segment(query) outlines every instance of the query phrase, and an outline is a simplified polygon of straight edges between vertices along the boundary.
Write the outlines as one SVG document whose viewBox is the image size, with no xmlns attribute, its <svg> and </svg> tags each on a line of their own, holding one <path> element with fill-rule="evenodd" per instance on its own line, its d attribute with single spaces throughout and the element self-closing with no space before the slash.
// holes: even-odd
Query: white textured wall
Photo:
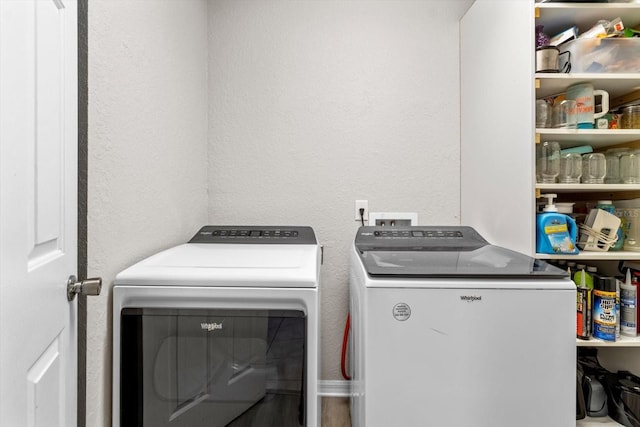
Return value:
<svg viewBox="0 0 640 427">
<path fill-rule="evenodd" d="M 116 0 L 89 0 L 89 46 L 88 275 L 101 275 L 105 284 L 101 296 L 90 298 L 88 303 L 87 426 L 111 426 L 111 285 L 116 273 L 145 256 L 186 240 L 206 221 L 207 185 L 207 6 L 206 0 Z"/>
<path fill-rule="evenodd" d="M 209 224 L 296 224 L 313 226 L 325 250 L 322 272 L 322 379 L 340 379 L 340 348 L 348 301 L 348 252 L 358 226 L 353 217 L 355 199 L 368 199 L 371 211 L 418 211 L 421 224 L 444 225 L 459 224 L 460 194 L 459 19 L 472 2 L 468 0 L 372 1 L 274 1 L 212 0 L 209 10 Z"/>
</svg>

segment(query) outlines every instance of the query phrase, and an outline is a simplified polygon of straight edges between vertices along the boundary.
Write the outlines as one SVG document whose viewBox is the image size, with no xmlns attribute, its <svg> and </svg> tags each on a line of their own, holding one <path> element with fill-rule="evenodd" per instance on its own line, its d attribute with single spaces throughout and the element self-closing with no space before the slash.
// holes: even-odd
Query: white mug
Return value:
<svg viewBox="0 0 640 427">
<path fill-rule="evenodd" d="M 594 124 L 596 119 L 604 116 L 609 110 L 609 96 L 608 92 L 601 90 L 594 90 L 593 84 L 587 83 L 581 83 L 570 86 L 567 90 L 566 95 L 566 99 L 575 100 L 577 104 L 577 129 L 590 129 L 594 128 Z M 600 95 L 601 99 L 602 111 L 595 114 L 595 97 Z"/>
</svg>

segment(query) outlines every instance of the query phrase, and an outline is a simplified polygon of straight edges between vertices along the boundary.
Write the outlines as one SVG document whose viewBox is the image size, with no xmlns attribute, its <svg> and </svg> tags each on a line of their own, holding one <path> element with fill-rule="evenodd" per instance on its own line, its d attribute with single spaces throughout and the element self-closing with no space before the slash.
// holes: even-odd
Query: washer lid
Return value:
<svg viewBox="0 0 640 427">
<path fill-rule="evenodd" d="M 166 250 L 151 256 L 126 269 L 117 275 L 114 284 L 119 285 L 147 285 L 241 287 L 260 287 L 291 288 L 296 287 L 313 288 L 318 287 L 320 255 L 320 247 L 317 243 L 312 229 L 308 227 L 226 227 L 208 226 L 201 229 L 190 242 Z M 227 236 L 213 235 L 214 231 L 229 230 L 244 230 L 249 233 L 240 235 L 234 233 Z M 252 230 L 268 230 L 274 233 L 261 234 L 250 234 Z M 274 231 L 292 231 L 283 235 Z"/>
<path fill-rule="evenodd" d="M 367 273 L 371 276 L 416 277 L 458 277 L 513 278 L 560 278 L 569 277 L 566 272 L 547 263 L 508 249 L 488 244 L 472 227 L 403 227 L 390 229 L 382 227 L 360 227 L 354 244 Z"/>
</svg>

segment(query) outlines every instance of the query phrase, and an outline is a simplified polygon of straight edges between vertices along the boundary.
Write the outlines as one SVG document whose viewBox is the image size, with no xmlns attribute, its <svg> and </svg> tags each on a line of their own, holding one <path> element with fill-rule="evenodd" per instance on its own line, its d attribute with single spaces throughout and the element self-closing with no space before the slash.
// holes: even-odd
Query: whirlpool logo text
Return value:
<svg viewBox="0 0 640 427">
<path fill-rule="evenodd" d="M 461 295 L 460 298 L 463 301 L 469 302 L 469 303 L 482 300 L 482 296 L 470 295 Z"/>
<path fill-rule="evenodd" d="M 208 331 L 219 330 L 223 329 L 223 325 L 222 323 L 218 323 L 212 322 L 214 323 L 201 323 L 201 329 Z"/>
</svg>

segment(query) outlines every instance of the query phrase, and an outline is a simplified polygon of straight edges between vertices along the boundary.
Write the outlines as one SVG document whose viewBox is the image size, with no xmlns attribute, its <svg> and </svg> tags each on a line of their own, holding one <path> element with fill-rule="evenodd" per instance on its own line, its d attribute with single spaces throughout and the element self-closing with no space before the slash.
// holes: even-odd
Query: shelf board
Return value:
<svg viewBox="0 0 640 427">
<path fill-rule="evenodd" d="M 589 251 L 581 251 L 580 253 L 572 255 L 573 254 L 553 254 L 537 253 L 533 256 L 538 259 L 549 260 L 555 259 L 576 260 L 606 261 L 613 260 L 640 260 L 640 252 L 624 251 L 609 251 L 605 252 Z"/>
<path fill-rule="evenodd" d="M 581 33 L 592 27 L 598 20 L 602 19 L 611 20 L 617 17 L 622 17 L 625 27 L 632 28 L 640 23 L 640 4 L 626 3 L 536 3 L 535 6 L 538 12 L 539 16 L 536 20 L 536 25 L 544 25 L 543 31 L 550 36 L 552 36 L 574 25 L 578 27 Z"/>
<path fill-rule="evenodd" d="M 632 91 L 640 89 L 640 73 L 565 73 L 536 73 L 535 77 L 539 86 L 536 90 L 536 98 L 543 98 L 565 92 L 568 86 L 582 82 L 592 82 L 595 88 L 607 91 L 612 99 L 627 94 Z"/>
<path fill-rule="evenodd" d="M 565 129 L 543 128 L 539 128 L 535 131 L 540 137 L 540 142 L 549 141 L 558 141 L 564 149 L 581 145 L 590 145 L 595 149 L 605 148 L 609 146 L 627 143 L 640 140 L 640 129 L 617 129 L 613 130 L 607 129 Z"/>
<path fill-rule="evenodd" d="M 598 339 L 592 338 L 589 340 L 584 340 L 576 339 L 576 345 L 579 347 L 640 347 L 640 337 L 629 337 L 621 336 L 620 339 L 614 342 L 600 340 Z"/>
<path fill-rule="evenodd" d="M 546 184 L 536 183 L 535 188 L 544 191 L 556 193 L 565 193 L 572 192 L 570 193 L 601 192 L 621 192 L 640 191 L 640 184 L 564 184 Z"/>
</svg>

